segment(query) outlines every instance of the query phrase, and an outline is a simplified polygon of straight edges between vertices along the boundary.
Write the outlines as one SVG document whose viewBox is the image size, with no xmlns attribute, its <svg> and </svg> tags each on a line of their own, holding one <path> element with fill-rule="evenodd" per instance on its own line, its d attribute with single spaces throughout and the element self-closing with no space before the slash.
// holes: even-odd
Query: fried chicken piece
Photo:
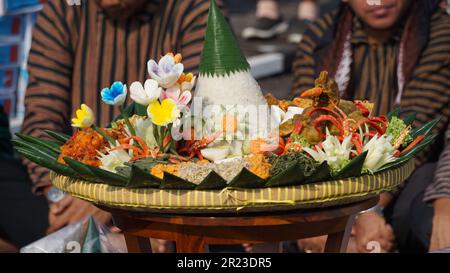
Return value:
<svg viewBox="0 0 450 273">
<path fill-rule="evenodd" d="M 313 99 L 314 103 L 314 107 L 328 107 L 332 103 L 339 104 L 340 96 L 337 84 L 334 80 L 329 78 L 327 71 L 322 71 L 319 76 L 315 81 L 315 87 L 306 91 L 301 94 L 301 97 L 308 97 Z"/>
<path fill-rule="evenodd" d="M 298 98 L 294 98 L 292 102 L 295 106 L 306 109 L 307 108 L 313 106 L 313 100 L 311 99 L 309 99 L 297 97 Z"/>
<path fill-rule="evenodd" d="M 282 110 L 286 112 L 288 111 L 288 107 L 292 105 L 291 104 L 289 101 L 285 100 L 280 100 L 278 104 L 278 105 Z"/>
</svg>

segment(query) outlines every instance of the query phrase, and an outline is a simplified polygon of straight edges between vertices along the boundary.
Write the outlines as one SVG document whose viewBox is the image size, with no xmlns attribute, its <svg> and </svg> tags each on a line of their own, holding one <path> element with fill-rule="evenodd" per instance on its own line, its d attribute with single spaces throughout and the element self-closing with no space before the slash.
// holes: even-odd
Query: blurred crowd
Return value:
<svg viewBox="0 0 450 273">
<path fill-rule="evenodd" d="M 393 192 L 383 193 L 377 206 L 359 215 L 354 223 L 348 252 L 370 252 L 367 246 L 370 241 L 379 241 L 382 252 L 426 252 L 450 248 L 450 17 L 446 11 L 448 2 L 440 0 L 350 0 L 333 1 L 311 0 L 246 0 L 254 7 L 249 16 L 255 19 L 236 34 L 244 41 L 257 39 L 263 43 L 289 32 L 284 43 L 295 44 L 296 56 L 292 63 L 292 97 L 313 86 L 320 71 L 326 70 L 337 82 L 341 96 L 350 99 L 368 99 L 378 104 L 375 114 L 386 114 L 389 110 L 401 106 L 403 116 L 417 111 L 417 127 L 439 116 L 440 120 L 435 130 L 438 137 L 435 143 L 417 158 L 417 170 L 405 185 Z M 147 59 L 157 59 L 169 51 L 183 54 L 186 71 L 197 73 L 205 33 L 209 0 L 81 0 L 80 5 L 70 5 L 64 0 L 47 0 L 36 20 L 28 62 L 29 79 L 25 97 L 25 114 L 21 132 L 45 138 L 44 128 L 71 134 L 70 117 L 81 102 L 93 105 L 100 124 L 104 125 L 117 114 L 99 103 L 99 90 L 116 80 L 124 82 L 145 81 Z M 46 170 L 17 156 L 12 149 L 8 117 L 0 102 L 0 252 L 13 252 L 30 243 L 92 214 L 100 222 L 112 226 L 111 216 L 87 202 L 62 193 L 52 186 Z M 284 251 L 301 252 L 323 252 L 326 236 L 284 243 Z M 240 1 L 217 0 L 231 21 L 234 13 L 227 11 L 239 9 Z M 297 8 L 294 18 L 286 18 L 282 6 L 295 1 Z M 170 242 L 154 240 L 155 250 L 161 252 L 173 250 Z M 241 251 L 257 251 L 253 245 L 240 246 Z"/>
<path fill-rule="evenodd" d="M 319 15 L 319 6 L 316 0 L 308 0 L 298 1 L 298 4 L 296 17 L 291 20 L 286 19 L 281 12 L 280 8 L 280 4 L 283 4 L 275 0 L 263 0 L 257 1 L 255 14 L 256 18 L 254 24 L 245 28 L 242 33 L 242 37 L 246 39 L 272 39 L 278 35 L 282 34 L 289 30 L 289 26 L 292 31 L 287 40 L 292 43 L 300 43 L 302 35 L 308 24 L 316 20 Z"/>
</svg>

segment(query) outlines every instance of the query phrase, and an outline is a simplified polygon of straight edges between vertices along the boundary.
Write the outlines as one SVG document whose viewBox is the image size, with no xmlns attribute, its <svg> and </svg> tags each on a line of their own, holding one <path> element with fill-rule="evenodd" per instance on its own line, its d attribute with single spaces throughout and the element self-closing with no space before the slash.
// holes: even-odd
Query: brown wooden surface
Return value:
<svg viewBox="0 0 450 273">
<path fill-rule="evenodd" d="M 129 253 L 143 253 L 141 252 L 147 253 L 151 253 L 152 251 L 151 245 L 150 242 L 150 238 L 140 237 L 132 235 L 128 233 L 124 233 L 124 235 L 127 247 Z"/>
<path fill-rule="evenodd" d="M 354 217 L 359 212 L 374 206 L 379 198 L 373 198 L 365 201 L 343 206 L 311 210 L 299 210 L 281 213 L 271 212 L 264 214 L 203 215 L 199 216 L 191 215 L 160 214 L 131 211 L 101 206 L 101 208 L 112 213 L 115 224 L 124 232 L 129 252 L 151 252 L 149 238 L 162 239 L 175 241 L 177 252 L 182 253 L 194 253 L 205 252 L 205 244 L 230 244 L 274 242 L 306 238 L 329 234 L 326 245 L 325 252 L 345 252 L 347 246 Z"/>
</svg>

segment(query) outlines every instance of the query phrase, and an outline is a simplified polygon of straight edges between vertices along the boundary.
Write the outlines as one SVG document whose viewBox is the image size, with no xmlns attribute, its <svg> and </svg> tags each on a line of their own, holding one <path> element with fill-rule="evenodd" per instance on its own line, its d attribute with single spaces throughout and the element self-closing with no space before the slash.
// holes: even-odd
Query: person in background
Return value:
<svg viewBox="0 0 450 273">
<path fill-rule="evenodd" d="M 25 103 L 26 110 L 22 133 L 44 138 L 48 137 L 44 131 L 45 129 L 72 134 L 70 119 L 80 104 L 84 103 L 93 108 L 99 126 L 107 126 L 110 121 L 118 115 L 117 111 L 101 102 L 100 90 L 116 81 L 131 83 L 135 81 L 143 82 L 148 78 L 147 63 L 148 59 L 157 59 L 169 52 L 182 53 L 185 71 L 196 73 L 198 69 L 205 31 L 210 0 L 111 0 L 81 1 L 80 5 L 68 5 L 65 0 L 50 0 L 39 15 L 35 26 L 29 60 L 29 84 L 26 92 Z M 68 224 L 76 222 L 90 215 L 94 215 L 100 222 L 110 222 L 110 215 L 85 201 L 66 195 L 61 200 L 51 198 L 49 217 L 49 232 L 55 231 Z M 33 183 L 33 193 L 46 195 L 54 190 L 49 179 L 48 170 L 28 161 L 25 161 Z"/>
<path fill-rule="evenodd" d="M 244 29 L 241 36 L 246 39 L 258 38 L 259 39 L 271 39 L 278 35 L 285 33 L 289 27 L 289 23 L 285 21 L 280 11 L 279 0 L 258 0 L 256 11 L 256 19 L 253 26 L 250 26 Z M 298 43 L 301 39 L 301 34 L 309 23 L 313 21 L 318 17 L 319 9 L 316 0 L 300 0 L 297 11 L 297 18 L 293 22 L 291 27 L 294 31 L 288 38 L 289 42 Z"/>
<path fill-rule="evenodd" d="M 7 115 L 4 110 L 4 105 L 3 107 L 1 100 L 0 102 L 0 160 L 7 160 L 13 158 L 13 149 L 11 143 L 11 134 L 9 128 L 9 120 Z"/>
<path fill-rule="evenodd" d="M 434 131 L 438 136 L 437 141 L 424 152 L 417 157 L 417 169 L 403 188 L 393 193 L 382 193 L 378 207 L 359 216 L 353 228 L 355 251 L 368 252 L 367 245 L 369 241 L 379 241 L 383 251 L 390 251 L 393 237 L 399 251 L 423 251 L 441 249 L 450 246 L 450 155 L 450 145 L 444 146 L 445 132 L 449 135 L 448 125 L 450 120 L 450 38 L 450 17 L 440 6 L 439 0 L 381 0 L 381 5 L 371 5 L 368 1 L 352 0 L 345 0 L 338 11 L 327 15 L 313 23 L 303 36 L 293 68 L 295 76 L 293 90 L 294 96 L 314 86 L 314 80 L 320 71 L 325 70 L 336 80 L 342 96 L 348 99 L 367 99 L 376 103 L 375 114 L 385 114 L 396 106 L 400 106 L 404 117 L 417 111 L 417 120 L 414 126 L 420 126 L 437 117 L 441 118 Z M 304 246 L 306 242 L 299 242 Z"/>
<path fill-rule="evenodd" d="M 11 135 L 9 129 L 9 120 L 0 101 L 0 253 L 5 252 L 17 252 L 18 249 L 27 245 L 43 237 L 48 226 L 47 216 L 48 212 L 48 207 L 45 198 L 32 195 L 30 189 L 31 185 L 26 170 L 19 160 L 15 157 L 11 141 Z"/>
</svg>

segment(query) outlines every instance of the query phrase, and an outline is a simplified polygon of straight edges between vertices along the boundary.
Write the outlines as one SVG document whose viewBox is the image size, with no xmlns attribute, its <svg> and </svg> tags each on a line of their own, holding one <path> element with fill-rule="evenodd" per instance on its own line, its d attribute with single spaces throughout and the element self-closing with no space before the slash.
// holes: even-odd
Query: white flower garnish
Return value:
<svg viewBox="0 0 450 273">
<path fill-rule="evenodd" d="M 158 82 L 154 80 L 150 79 L 149 79 L 144 83 L 144 87 L 140 82 L 135 82 L 131 84 L 130 89 L 130 96 L 133 101 L 142 105 L 147 106 L 151 103 L 157 100 L 160 96 L 162 92 L 162 88 L 158 86 Z"/>
<path fill-rule="evenodd" d="M 353 145 L 351 140 L 351 136 L 345 137 L 341 144 L 338 137 L 331 135 L 327 128 L 326 134 L 326 138 L 324 142 L 323 140 L 322 147 L 316 144 L 316 150 L 309 148 L 304 147 L 303 150 L 312 156 L 316 161 L 321 163 L 327 161 L 328 164 L 336 173 L 349 163 L 351 153 L 355 151 L 352 150 Z"/>
<path fill-rule="evenodd" d="M 101 161 L 101 165 L 100 167 L 101 169 L 115 173 L 117 173 L 116 168 L 119 167 L 123 167 L 125 163 L 130 161 L 132 157 L 129 154 L 129 153 L 123 150 L 115 150 L 113 151 L 109 151 L 108 154 L 99 153 L 100 155 L 99 160 Z M 119 145 L 119 143 L 116 144 Z"/>
<path fill-rule="evenodd" d="M 271 108 L 271 119 L 273 124 L 276 125 L 280 125 L 294 118 L 295 115 L 299 115 L 303 113 L 304 109 L 299 107 L 293 106 L 289 106 L 287 112 L 285 112 L 278 106 L 272 105 Z"/>
<path fill-rule="evenodd" d="M 392 137 L 384 135 L 380 136 L 376 135 L 369 140 L 363 147 L 363 151 L 368 151 L 367 157 L 366 157 L 363 168 L 368 170 L 369 172 L 373 173 L 385 165 L 395 160 L 394 153 L 395 155 L 396 149 L 390 144 Z"/>
<path fill-rule="evenodd" d="M 148 119 L 138 116 L 133 116 L 130 120 L 136 132 L 136 135 L 144 141 L 148 147 L 153 147 L 157 146 L 157 142 L 154 135 L 153 126 L 151 119 L 147 118 Z M 128 135 L 130 135 L 128 128 L 127 130 L 126 128 Z"/>
<path fill-rule="evenodd" d="M 201 154 L 207 159 L 213 162 L 217 162 L 222 160 L 226 158 L 230 153 L 230 147 L 228 146 L 215 146 L 217 147 L 205 148 L 201 150 Z"/>
</svg>

